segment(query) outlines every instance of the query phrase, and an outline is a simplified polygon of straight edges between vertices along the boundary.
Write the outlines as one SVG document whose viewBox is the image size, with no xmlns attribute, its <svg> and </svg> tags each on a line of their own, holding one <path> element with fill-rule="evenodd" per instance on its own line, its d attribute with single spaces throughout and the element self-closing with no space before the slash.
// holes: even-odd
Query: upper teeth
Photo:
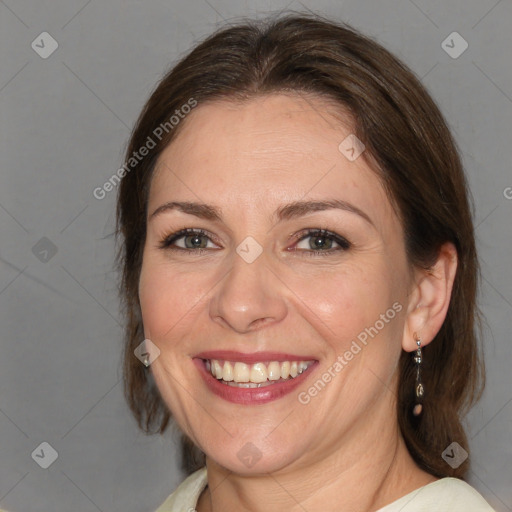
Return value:
<svg viewBox="0 0 512 512">
<path fill-rule="evenodd" d="M 313 364 L 313 361 L 273 361 L 266 363 L 261 362 L 250 365 L 240 362 L 236 362 L 213 360 L 206 360 L 206 367 L 215 378 L 229 382 L 233 381 L 237 383 L 263 383 L 267 381 L 275 381 L 282 379 L 294 378 L 298 375 L 302 373 Z"/>
</svg>

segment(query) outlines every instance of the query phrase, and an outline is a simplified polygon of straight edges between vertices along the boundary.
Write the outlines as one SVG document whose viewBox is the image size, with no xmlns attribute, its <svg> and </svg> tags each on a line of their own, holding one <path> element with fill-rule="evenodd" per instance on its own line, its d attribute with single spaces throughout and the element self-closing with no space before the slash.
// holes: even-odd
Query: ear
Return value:
<svg viewBox="0 0 512 512">
<path fill-rule="evenodd" d="M 414 280 L 409 296 L 407 315 L 404 328 L 402 346 L 405 351 L 410 352 L 416 349 L 416 340 L 421 338 L 421 345 L 425 346 L 431 342 L 439 331 L 446 317 L 449 305 L 458 262 L 456 247 L 451 242 L 447 242 L 441 248 L 436 262 L 430 269 L 414 269 Z"/>
</svg>

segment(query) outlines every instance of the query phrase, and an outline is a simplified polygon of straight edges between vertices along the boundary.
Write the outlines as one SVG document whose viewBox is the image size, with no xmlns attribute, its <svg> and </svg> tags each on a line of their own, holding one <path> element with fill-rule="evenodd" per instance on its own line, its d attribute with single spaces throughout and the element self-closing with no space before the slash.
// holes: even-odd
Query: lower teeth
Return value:
<svg viewBox="0 0 512 512">
<path fill-rule="evenodd" d="M 290 380 L 290 378 L 284 379 L 280 378 L 280 379 L 273 381 L 268 381 L 261 383 L 239 383 L 232 381 L 228 381 L 220 380 L 218 381 L 226 385 L 234 387 L 247 388 L 255 388 L 266 387 L 266 386 Z"/>
</svg>

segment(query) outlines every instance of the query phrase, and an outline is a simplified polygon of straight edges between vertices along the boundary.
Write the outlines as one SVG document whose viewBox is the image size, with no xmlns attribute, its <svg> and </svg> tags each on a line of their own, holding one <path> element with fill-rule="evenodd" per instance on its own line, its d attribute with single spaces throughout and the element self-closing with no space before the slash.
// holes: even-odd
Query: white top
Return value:
<svg viewBox="0 0 512 512">
<path fill-rule="evenodd" d="M 376 512 L 495 512 L 479 493 L 467 483 L 459 479 L 446 477 L 417 489 L 379 510 Z M 200 495 L 207 485 L 207 477 L 206 468 L 202 468 L 191 475 L 175 490 L 155 512 L 189 512 L 195 509 Z"/>
</svg>

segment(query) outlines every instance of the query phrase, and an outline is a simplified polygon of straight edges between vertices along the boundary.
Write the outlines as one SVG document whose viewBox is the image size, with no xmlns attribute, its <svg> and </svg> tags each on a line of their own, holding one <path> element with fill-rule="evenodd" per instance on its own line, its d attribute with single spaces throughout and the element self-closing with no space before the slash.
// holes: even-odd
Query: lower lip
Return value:
<svg viewBox="0 0 512 512">
<path fill-rule="evenodd" d="M 214 377 L 206 368 L 204 360 L 200 359 L 193 359 L 194 362 L 207 386 L 213 393 L 227 401 L 238 404 L 247 405 L 261 405 L 279 399 L 290 393 L 308 378 L 316 365 L 316 362 L 301 374 L 284 382 L 277 383 L 258 388 L 242 388 L 226 385 Z"/>
</svg>

